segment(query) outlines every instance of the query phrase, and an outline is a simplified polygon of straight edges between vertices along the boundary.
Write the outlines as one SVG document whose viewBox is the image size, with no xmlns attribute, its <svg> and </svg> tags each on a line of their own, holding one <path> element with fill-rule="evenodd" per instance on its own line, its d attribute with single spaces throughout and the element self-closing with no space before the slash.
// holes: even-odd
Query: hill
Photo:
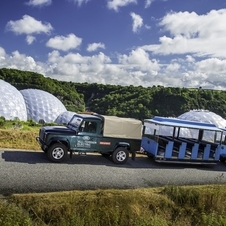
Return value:
<svg viewBox="0 0 226 226">
<path fill-rule="evenodd" d="M 43 75 L 33 72 L 2 68 L 0 71 L 0 78 L 14 86 L 19 90 L 23 89 L 32 88 L 40 89 L 48 92 L 60 99 L 68 110 L 78 112 L 87 110 L 106 115 L 116 115 L 122 117 L 129 117 L 141 119 L 150 118 L 156 115 L 168 117 L 172 116 L 176 117 L 192 109 L 205 109 L 213 112 L 226 119 L 226 91 L 201 89 L 201 87 L 195 88 L 182 88 L 174 87 L 152 86 L 154 87 L 130 86 L 106 85 L 94 83 L 93 84 L 85 83 L 79 83 L 67 82 L 45 77 Z"/>
</svg>

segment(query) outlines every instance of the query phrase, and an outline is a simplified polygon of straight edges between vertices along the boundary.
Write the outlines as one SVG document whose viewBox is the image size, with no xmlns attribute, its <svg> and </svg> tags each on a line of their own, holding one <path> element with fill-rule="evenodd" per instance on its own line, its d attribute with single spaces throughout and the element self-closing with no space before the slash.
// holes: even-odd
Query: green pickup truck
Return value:
<svg viewBox="0 0 226 226">
<path fill-rule="evenodd" d="M 50 161 L 59 163 L 64 161 L 67 158 L 68 152 L 72 158 L 73 151 L 84 155 L 89 152 L 96 152 L 101 154 L 104 156 L 110 156 L 115 164 L 122 164 L 126 163 L 130 153 L 134 161 L 136 152 L 140 150 L 142 134 L 142 122 L 139 120 L 128 118 L 122 118 L 114 116 L 108 116 L 96 114 L 75 114 L 66 126 L 43 126 L 39 132 L 39 137 L 36 138 L 42 149 L 47 155 Z"/>
</svg>

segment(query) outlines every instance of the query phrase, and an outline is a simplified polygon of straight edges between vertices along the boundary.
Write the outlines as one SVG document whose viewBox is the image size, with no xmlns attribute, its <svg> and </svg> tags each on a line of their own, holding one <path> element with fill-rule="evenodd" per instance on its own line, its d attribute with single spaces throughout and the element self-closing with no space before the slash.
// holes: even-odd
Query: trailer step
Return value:
<svg viewBox="0 0 226 226">
<path fill-rule="evenodd" d="M 165 163 L 169 164 L 167 163 L 174 164 L 183 164 L 198 165 L 216 165 L 218 161 L 193 161 L 179 160 L 159 159 L 155 159 L 156 162 L 161 163 Z"/>
</svg>

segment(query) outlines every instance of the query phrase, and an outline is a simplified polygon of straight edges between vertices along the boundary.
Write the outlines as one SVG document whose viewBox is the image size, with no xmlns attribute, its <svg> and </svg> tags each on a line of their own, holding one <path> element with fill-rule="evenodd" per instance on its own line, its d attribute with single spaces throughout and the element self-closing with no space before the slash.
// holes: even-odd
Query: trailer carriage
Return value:
<svg viewBox="0 0 226 226">
<path fill-rule="evenodd" d="M 175 118 L 171 118 L 161 117 L 156 116 L 152 119 L 144 119 L 144 130 L 141 145 L 142 148 L 149 157 L 153 157 L 157 162 L 183 163 L 192 164 L 215 164 L 220 161 L 225 161 L 226 157 L 225 130 L 217 127 L 214 124 L 183 120 Z"/>
</svg>

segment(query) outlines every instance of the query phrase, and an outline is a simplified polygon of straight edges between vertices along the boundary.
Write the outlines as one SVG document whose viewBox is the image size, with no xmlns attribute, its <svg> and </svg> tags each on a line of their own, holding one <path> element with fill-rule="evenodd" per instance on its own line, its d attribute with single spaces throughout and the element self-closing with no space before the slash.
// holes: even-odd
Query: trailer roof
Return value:
<svg viewBox="0 0 226 226">
<path fill-rule="evenodd" d="M 160 125 L 176 127 L 190 128 L 194 129 L 198 129 L 209 130 L 218 131 L 222 132 L 223 130 L 217 127 L 216 126 L 215 124 L 199 122 L 195 121 L 183 120 L 176 118 L 169 118 L 165 117 L 155 116 L 154 118 L 150 119 L 145 119 L 144 122 L 146 126 L 146 123 L 154 123 Z"/>
</svg>

